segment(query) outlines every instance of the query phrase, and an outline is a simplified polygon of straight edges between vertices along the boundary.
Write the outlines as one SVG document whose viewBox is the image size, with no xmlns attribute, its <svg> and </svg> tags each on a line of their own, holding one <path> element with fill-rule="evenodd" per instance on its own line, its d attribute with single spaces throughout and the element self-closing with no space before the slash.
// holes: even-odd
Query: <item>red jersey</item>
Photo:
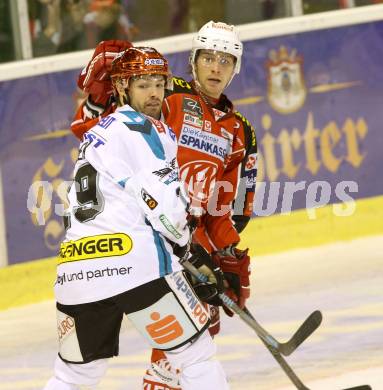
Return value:
<svg viewBox="0 0 383 390">
<path fill-rule="evenodd" d="M 112 113 L 116 110 L 117 106 L 111 96 L 101 99 L 99 98 L 97 103 L 93 103 L 90 94 L 87 99 L 83 102 L 77 110 L 75 116 L 71 125 L 71 129 L 74 134 L 78 139 L 82 140 L 83 135 L 100 121 L 100 119 Z"/>
<path fill-rule="evenodd" d="M 256 142 L 254 130 L 248 121 L 241 115 L 235 112 L 232 104 L 225 95 L 222 95 L 215 105 L 211 106 L 203 95 L 197 92 L 193 82 L 187 83 L 184 79 L 173 77 L 174 89 L 166 98 L 163 105 L 163 112 L 165 121 L 174 131 L 178 140 L 178 150 L 177 157 L 180 168 L 181 181 L 185 182 L 190 198 L 193 212 L 202 215 L 202 223 L 193 237 L 209 251 L 220 249 L 239 242 L 240 238 L 233 219 L 233 206 L 241 180 L 242 188 L 242 205 L 236 204 L 237 213 L 247 219 L 251 216 L 255 185 L 256 169 Z"/>
</svg>

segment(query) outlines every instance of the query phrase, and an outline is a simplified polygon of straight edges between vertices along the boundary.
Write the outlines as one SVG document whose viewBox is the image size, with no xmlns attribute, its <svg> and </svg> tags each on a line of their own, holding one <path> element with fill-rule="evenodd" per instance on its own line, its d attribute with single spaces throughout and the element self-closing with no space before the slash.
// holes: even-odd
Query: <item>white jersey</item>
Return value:
<svg viewBox="0 0 383 390">
<path fill-rule="evenodd" d="M 186 201 L 180 189 L 176 156 L 177 148 L 175 135 L 170 128 L 161 122 L 134 111 L 130 106 L 126 105 L 104 118 L 85 135 L 79 151 L 79 158 L 75 166 L 74 179 L 68 195 L 69 203 L 65 219 L 67 230 L 65 239 L 61 246 L 58 262 L 55 292 L 57 301 L 63 304 L 75 304 L 91 302 L 111 297 L 175 271 L 182 269 L 166 238 L 182 246 L 188 242 L 190 235 L 186 222 Z"/>
</svg>

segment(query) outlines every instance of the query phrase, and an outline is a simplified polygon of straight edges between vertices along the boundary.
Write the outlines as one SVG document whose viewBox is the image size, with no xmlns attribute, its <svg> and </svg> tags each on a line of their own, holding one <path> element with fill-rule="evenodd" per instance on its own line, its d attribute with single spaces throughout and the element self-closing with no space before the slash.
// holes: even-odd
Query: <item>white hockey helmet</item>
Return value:
<svg viewBox="0 0 383 390">
<path fill-rule="evenodd" d="M 198 31 L 197 35 L 193 38 L 191 51 L 189 60 L 193 71 L 193 75 L 195 76 L 194 66 L 196 58 L 197 51 L 202 49 L 219 51 L 233 55 L 236 59 L 236 62 L 234 70 L 234 74 L 238 74 L 240 72 L 241 62 L 241 58 L 243 50 L 243 46 L 240 40 L 234 25 L 230 25 L 220 22 L 209 21 Z"/>
</svg>

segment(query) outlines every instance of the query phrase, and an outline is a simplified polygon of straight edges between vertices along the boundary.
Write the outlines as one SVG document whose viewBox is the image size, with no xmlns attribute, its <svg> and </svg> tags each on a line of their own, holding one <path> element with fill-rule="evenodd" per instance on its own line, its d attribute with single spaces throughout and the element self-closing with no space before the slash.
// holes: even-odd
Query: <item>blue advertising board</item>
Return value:
<svg viewBox="0 0 383 390">
<path fill-rule="evenodd" d="M 314 197 L 323 192 L 325 184 L 330 190 L 328 203 L 341 201 L 339 183 L 345 183 L 343 190 L 353 198 L 363 198 L 383 194 L 382 163 L 383 138 L 380 133 L 383 120 L 383 105 L 381 61 L 383 57 L 383 21 L 343 27 L 301 33 L 245 42 L 241 73 L 235 77 L 227 92 L 237 108 L 256 128 L 258 146 L 259 182 L 266 183 L 265 191 L 271 191 L 270 183 L 278 184 L 278 191 L 274 193 L 277 203 L 270 213 L 284 211 L 283 199 L 286 186 L 295 187 L 296 191 L 291 201 L 293 209 L 307 207 L 307 191 L 310 184 L 316 183 Z M 2 172 L 9 264 L 56 255 L 64 231 L 61 221 L 60 210 L 65 199 L 64 182 L 70 180 L 74 162 L 76 158 L 78 141 L 70 134 L 69 126 L 78 102 L 76 80 L 79 70 L 74 70 L 2 82 L 0 84 L 0 164 Z M 187 71 L 188 52 L 168 55 L 173 74 L 189 78 Z M 38 210 L 31 213 L 26 205 L 39 204 Z M 30 185 L 42 182 L 49 183 L 48 187 Z"/>
</svg>

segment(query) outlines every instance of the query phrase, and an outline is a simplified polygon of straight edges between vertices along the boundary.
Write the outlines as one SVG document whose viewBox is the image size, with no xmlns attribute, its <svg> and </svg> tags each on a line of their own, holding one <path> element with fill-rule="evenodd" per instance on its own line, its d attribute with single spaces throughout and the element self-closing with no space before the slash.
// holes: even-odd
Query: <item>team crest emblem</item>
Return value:
<svg viewBox="0 0 383 390">
<path fill-rule="evenodd" d="M 269 51 L 269 61 L 267 61 L 268 77 L 268 99 L 269 103 L 273 109 L 283 114 L 288 114 L 299 110 L 303 105 L 305 101 L 307 93 L 303 73 L 303 58 L 296 55 L 296 51 L 294 48 L 289 54 L 285 46 L 281 46 L 279 51 L 273 50 Z"/>
<path fill-rule="evenodd" d="M 186 183 L 188 194 L 192 202 L 192 206 L 199 207 L 207 202 L 212 194 L 215 187 L 216 177 L 218 169 L 218 164 L 205 160 L 197 160 L 181 166 L 180 171 L 180 177 L 182 182 Z"/>
</svg>

